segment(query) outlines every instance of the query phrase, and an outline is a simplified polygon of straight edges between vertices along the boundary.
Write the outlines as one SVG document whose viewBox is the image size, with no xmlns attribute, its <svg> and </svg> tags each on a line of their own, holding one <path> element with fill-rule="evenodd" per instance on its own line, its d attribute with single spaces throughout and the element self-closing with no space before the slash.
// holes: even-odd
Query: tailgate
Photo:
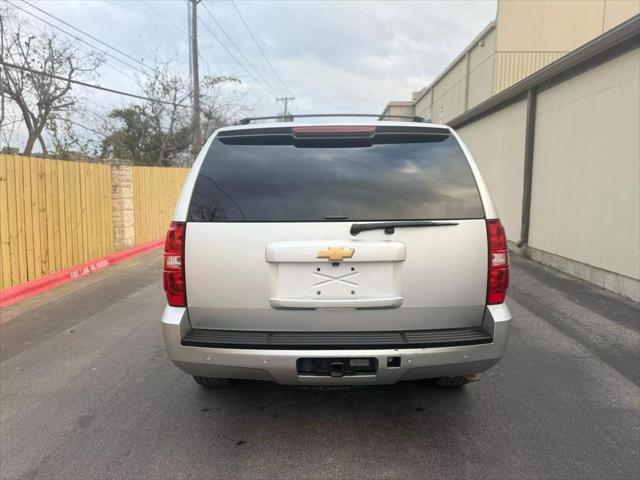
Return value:
<svg viewBox="0 0 640 480">
<path fill-rule="evenodd" d="M 188 223 L 186 237 L 186 273 L 189 315 L 193 327 L 236 330 L 303 331 L 373 331 L 454 328 L 480 325 L 485 305 L 487 269 L 486 227 L 484 220 L 464 220 L 451 227 L 396 229 L 392 236 L 380 231 L 361 232 L 355 240 L 349 233 L 351 223 L 281 223 L 265 225 L 257 223 Z M 317 257 L 331 248 L 353 249 L 353 255 L 340 261 Z"/>
<path fill-rule="evenodd" d="M 213 140 L 199 170 L 189 204 L 186 233 L 185 266 L 189 315 L 193 328 L 271 331 L 381 331 L 455 328 L 481 325 L 485 305 L 487 278 L 487 234 L 482 203 L 471 168 L 455 137 L 446 128 L 381 126 L 327 126 L 232 129 L 220 133 Z M 427 221 L 443 225 L 350 232 L 353 223 Z"/>
</svg>

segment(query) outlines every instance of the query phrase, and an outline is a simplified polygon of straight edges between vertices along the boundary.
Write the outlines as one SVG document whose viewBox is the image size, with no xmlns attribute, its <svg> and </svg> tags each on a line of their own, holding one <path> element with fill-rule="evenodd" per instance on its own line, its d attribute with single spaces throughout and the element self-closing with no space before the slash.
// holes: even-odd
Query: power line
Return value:
<svg viewBox="0 0 640 480">
<path fill-rule="evenodd" d="M 175 22 L 173 21 L 161 12 L 156 9 L 149 4 L 146 0 L 139 0 L 144 4 L 151 10 L 171 25 L 182 33 L 186 33 L 191 41 L 191 33 L 186 31 Z M 203 56 L 198 52 L 199 59 L 204 60 Z"/>
<path fill-rule="evenodd" d="M 276 99 L 277 102 L 283 102 L 284 106 L 283 121 L 288 121 L 288 104 L 290 101 L 294 101 L 296 99 L 293 97 L 281 97 Z"/>
<path fill-rule="evenodd" d="M 153 68 L 140 60 L 90 34 L 61 19 L 37 6 L 28 2 L 25 0 L 23 0 L 24 3 L 44 14 L 52 18 L 74 30 L 81 33 L 104 46 L 117 52 L 127 58 L 135 62 L 148 69 L 153 70 Z M 20 8 L 8 1 L 11 4 L 15 7 L 19 8 L 24 11 L 24 9 Z"/>
<path fill-rule="evenodd" d="M 242 63 L 240 63 L 237 59 L 231 52 L 219 39 L 216 35 L 207 24 L 200 19 L 200 21 L 202 24 L 216 41 L 227 53 L 246 74 L 259 86 L 269 93 L 278 94 L 275 92 L 271 92 L 250 73 Z"/>
<path fill-rule="evenodd" d="M 265 83 L 271 91 L 275 92 L 275 90 L 271 84 L 264 78 L 242 51 L 233 40 L 227 33 L 222 26 L 213 15 L 207 7 L 203 1 L 202 6 L 209 16 L 214 22 L 225 36 L 227 39 L 233 46 L 261 80 Z"/>
<path fill-rule="evenodd" d="M 75 121 L 68 118 L 65 120 L 72 124 L 82 128 L 93 133 L 103 137 L 107 139 L 108 135 L 104 133 L 94 129 L 86 126 L 80 123 Z"/>
<path fill-rule="evenodd" d="M 192 39 L 192 34 L 190 30 L 188 31 L 159 11 L 153 7 L 152 7 L 150 3 L 145 0 L 138 0 L 142 3 L 172 26 L 179 31 L 184 34 L 186 33 L 190 44 Z M 202 54 L 198 50 L 198 58 L 205 62 L 205 67 L 209 72 L 209 67 L 205 59 Z M 191 65 L 192 61 L 189 56 L 190 76 L 190 84 L 193 85 L 193 80 L 191 77 Z M 191 55 L 190 47 L 189 49 L 189 55 Z M 190 17 L 190 13 L 188 12 L 187 16 Z M 190 0 L 186 0 L 187 4 L 188 4 Z M 189 26 L 191 24 L 188 22 Z"/>
<path fill-rule="evenodd" d="M 24 121 L 24 119 L 22 118 L 16 118 L 13 120 L 8 122 L 0 123 L 0 125 L 1 125 L 6 128 L 7 127 L 12 125 L 16 123 Z"/>
<path fill-rule="evenodd" d="M 104 65 L 111 68 L 119 73 L 124 76 L 132 80 L 137 82 L 139 80 L 112 64 L 104 61 Z M 109 53 L 104 51 L 85 42 L 84 42 L 92 48 L 104 54 L 109 55 Z M 62 29 L 60 30 L 76 39 L 80 40 L 81 42 L 83 40 L 69 33 Z M 36 28 L 33 28 L 40 33 L 44 34 L 44 31 Z M 144 73 L 131 66 L 129 67 L 141 73 Z M 47 22 L 43 20 L 46 24 L 53 26 Z M 117 57 L 116 59 L 120 61 Z M 128 66 L 130 64 L 125 64 Z"/>
<path fill-rule="evenodd" d="M 184 33 L 184 29 L 181 27 L 176 23 L 167 17 L 162 13 L 151 6 L 151 4 L 144 0 L 140 0 L 144 5 L 166 21 L 167 22 L 174 27 Z M 188 36 L 191 37 L 191 35 Z"/>
<path fill-rule="evenodd" d="M 130 75 L 119 68 L 105 61 L 104 64 L 105 65 L 111 68 L 119 73 L 124 76 L 136 82 L 139 80 Z"/>
<path fill-rule="evenodd" d="M 10 68 L 21 70 L 59 80 L 103 91 L 110 93 L 117 94 L 134 98 L 183 108 L 191 108 L 187 105 L 177 104 L 167 101 L 144 96 L 105 87 L 80 81 L 41 71 L 18 65 L 13 64 L 0 60 L 0 64 Z"/>
<path fill-rule="evenodd" d="M 235 3 L 234 0 L 231 0 L 231 3 L 235 10 L 254 42 L 256 46 L 280 83 L 281 83 L 290 94 L 294 95 L 293 92 L 283 80 L 274 67 L 264 51 L 261 46 L 254 34 Z"/>
<path fill-rule="evenodd" d="M 244 66 L 218 37 L 208 25 L 207 23 L 200 18 L 200 21 L 202 24 L 216 41 L 226 52 L 238 65 L 241 69 L 245 71 L 248 76 L 259 86 L 269 93 L 277 96 L 277 92 L 271 88 L 266 88 L 260 81 L 256 79 L 254 75 L 249 72 L 245 66 Z"/>
<path fill-rule="evenodd" d="M 144 73 L 143 71 L 123 60 L 106 51 L 95 46 L 88 42 L 82 38 L 77 36 L 58 26 L 21 7 L 14 4 L 10 4 L 13 6 L 21 10 L 27 14 L 58 30 L 83 43 L 87 45 L 93 49 L 98 51 L 116 60 L 130 68 L 140 73 Z M 7 3 L 11 3 L 7 0 Z M 132 76 L 131 78 L 135 80 Z"/>
</svg>

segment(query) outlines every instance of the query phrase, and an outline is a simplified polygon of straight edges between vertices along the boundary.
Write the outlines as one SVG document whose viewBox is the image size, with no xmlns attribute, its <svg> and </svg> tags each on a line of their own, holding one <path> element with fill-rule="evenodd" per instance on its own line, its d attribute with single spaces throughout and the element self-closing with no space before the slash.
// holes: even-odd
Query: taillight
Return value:
<svg viewBox="0 0 640 480">
<path fill-rule="evenodd" d="M 489 256 L 488 273 L 487 296 L 487 305 L 504 303 L 509 283 L 509 256 L 506 232 L 499 219 L 487 220 L 488 248 Z"/>
<path fill-rule="evenodd" d="M 163 279 L 164 288 L 168 304 L 172 306 L 182 307 L 186 307 L 186 287 L 184 269 L 184 251 L 186 224 L 183 222 L 172 222 L 168 229 L 166 237 L 164 252 Z"/>
</svg>

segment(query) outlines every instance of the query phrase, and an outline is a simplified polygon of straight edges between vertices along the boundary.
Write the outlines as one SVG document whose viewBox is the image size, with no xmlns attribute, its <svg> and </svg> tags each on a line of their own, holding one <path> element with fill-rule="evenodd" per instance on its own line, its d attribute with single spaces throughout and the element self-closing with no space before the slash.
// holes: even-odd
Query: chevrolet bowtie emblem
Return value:
<svg viewBox="0 0 640 480">
<path fill-rule="evenodd" d="M 332 262 L 341 261 L 347 258 L 351 258 L 356 250 L 347 248 L 340 246 L 336 246 L 334 247 L 329 247 L 319 252 L 317 258 L 325 258 Z"/>
</svg>

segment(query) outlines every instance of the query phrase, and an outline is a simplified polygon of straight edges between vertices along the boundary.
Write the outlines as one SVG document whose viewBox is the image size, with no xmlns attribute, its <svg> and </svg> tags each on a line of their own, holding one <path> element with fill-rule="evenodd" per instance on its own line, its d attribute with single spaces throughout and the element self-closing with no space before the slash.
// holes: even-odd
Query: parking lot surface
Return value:
<svg viewBox="0 0 640 480">
<path fill-rule="evenodd" d="M 477 382 L 460 389 L 440 389 L 425 381 L 334 392 L 307 391 L 266 383 L 243 382 L 217 391 L 205 391 L 167 360 L 158 323 L 164 304 L 160 273 L 161 255 L 156 251 L 3 310 L 0 334 L 0 477 L 50 479 L 132 478 L 187 479 L 214 478 L 484 478 L 633 479 L 640 470 L 640 314 L 639 305 L 514 255 L 509 303 L 514 319 L 508 355 Z"/>
</svg>

